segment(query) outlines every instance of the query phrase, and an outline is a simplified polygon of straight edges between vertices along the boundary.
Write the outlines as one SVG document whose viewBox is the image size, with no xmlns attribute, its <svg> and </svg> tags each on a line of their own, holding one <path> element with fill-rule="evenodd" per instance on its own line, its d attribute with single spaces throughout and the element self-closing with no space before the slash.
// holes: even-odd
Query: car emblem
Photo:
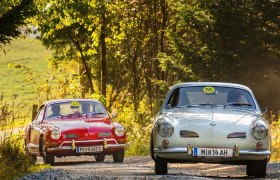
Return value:
<svg viewBox="0 0 280 180">
<path fill-rule="evenodd" d="M 215 122 L 211 122 L 210 124 L 211 126 L 215 126 L 217 124 Z"/>
</svg>

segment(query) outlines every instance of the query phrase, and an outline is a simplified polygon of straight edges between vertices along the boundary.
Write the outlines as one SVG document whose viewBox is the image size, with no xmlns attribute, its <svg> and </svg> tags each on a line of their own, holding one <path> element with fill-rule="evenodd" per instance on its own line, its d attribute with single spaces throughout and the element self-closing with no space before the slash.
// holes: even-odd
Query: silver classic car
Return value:
<svg viewBox="0 0 280 180">
<path fill-rule="evenodd" d="M 157 115 L 154 122 L 151 134 L 150 148 L 152 157 L 155 162 L 155 174 L 167 174 L 168 171 L 167 164 L 177 162 L 192 162 L 215 163 L 246 165 L 246 172 L 248 176 L 265 177 L 266 173 L 267 163 L 270 157 L 271 141 L 268 122 L 264 118 L 259 106 L 252 92 L 248 87 L 239 84 L 204 82 L 199 82 L 195 83 L 183 83 L 174 85 L 168 93 L 166 98 L 160 111 Z"/>
</svg>

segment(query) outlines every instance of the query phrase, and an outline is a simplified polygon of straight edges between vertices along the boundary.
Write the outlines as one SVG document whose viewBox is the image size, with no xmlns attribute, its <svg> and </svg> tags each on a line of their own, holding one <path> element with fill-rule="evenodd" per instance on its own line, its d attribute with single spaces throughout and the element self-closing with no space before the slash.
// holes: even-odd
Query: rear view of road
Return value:
<svg viewBox="0 0 280 180">
<path fill-rule="evenodd" d="M 98 163 L 94 161 L 94 157 L 87 156 L 78 157 L 56 158 L 56 165 L 51 169 L 45 170 L 41 172 L 30 174 L 21 179 L 81 179 L 150 179 L 172 179 L 176 180 L 185 179 L 215 179 L 219 178 L 234 179 L 251 179 L 246 174 L 246 170 L 245 166 L 238 166 L 214 164 L 206 164 L 202 163 L 198 164 L 168 164 L 168 175 L 154 175 L 154 163 L 150 157 L 126 157 L 124 163 L 114 163 L 111 157 L 107 156 L 104 163 Z M 269 163 L 267 177 L 264 179 L 280 179 L 280 163 Z"/>
</svg>

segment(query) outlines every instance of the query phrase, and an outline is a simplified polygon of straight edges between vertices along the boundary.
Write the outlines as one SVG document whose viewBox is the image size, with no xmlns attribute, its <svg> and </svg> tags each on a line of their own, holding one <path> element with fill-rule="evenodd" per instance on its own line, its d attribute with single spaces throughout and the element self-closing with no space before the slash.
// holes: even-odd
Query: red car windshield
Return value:
<svg viewBox="0 0 280 180">
<path fill-rule="evenodd" d="M 47 107 L 45 118 L 48 119 L 53 119 L 53 118 L 77 116 L 78 114 L 79 116 L 86 115 L 93 115 L 97 114 L 102 115 L 107 115 L 107 113 L 105 109 L 101 104 L 101 103 L 94 101 L 67 101 L 69 102 L 64 102 L 52 104 Z"/>
</svg>

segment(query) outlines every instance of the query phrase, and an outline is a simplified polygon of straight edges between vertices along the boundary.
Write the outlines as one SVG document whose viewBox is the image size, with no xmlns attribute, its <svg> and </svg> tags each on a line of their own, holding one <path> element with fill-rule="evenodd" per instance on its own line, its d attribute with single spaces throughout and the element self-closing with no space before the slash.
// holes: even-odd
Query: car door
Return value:
<svg viewBox="0 0 280 180">
<path fill-rule="evenodd" d="M 40 137 L 42 126 L 41 126 L 43 119 L 45 110 L 45 106 L 43 104 L 39 109 L 38 113 L 36 117 L 32 123 L 30 129 L 30 143 L 34 149 L 32 150 L 39 152 L 39 143 Z"/>
</svg>

